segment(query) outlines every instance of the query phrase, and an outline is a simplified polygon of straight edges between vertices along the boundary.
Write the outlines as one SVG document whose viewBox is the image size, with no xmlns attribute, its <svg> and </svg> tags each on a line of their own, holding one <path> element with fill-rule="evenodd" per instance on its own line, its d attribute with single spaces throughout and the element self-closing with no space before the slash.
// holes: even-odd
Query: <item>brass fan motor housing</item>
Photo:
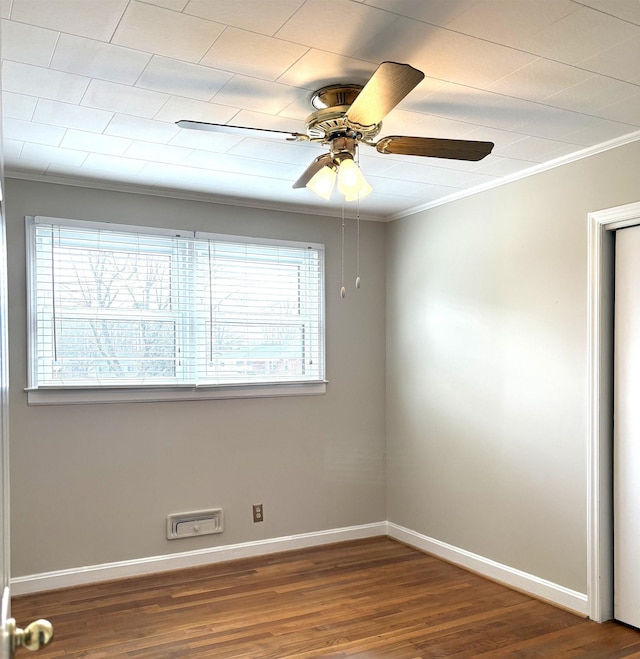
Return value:
<svg viewBox="0 0 640 659">
<path fill-rule="evenodd" d="M 339 137 L 346 137 L 365 142 L 371 140 L 380 133 L 382 122 L 365 128 L 360 127 L 356 129 L 350 125 L 345 115 L 363 87 L 359 85 L 349 84 L 350 85 L 332 85 L 324 87 L 315 92 L 311 100 L 311 104 L 318 109 L 306 118 L 306 130 L 311 140 L 329 143 Z"/>
<path fill-rule="evenodd" d="M 347 84 L 336 84 L 322 87 L 314 93 L 311 99 L 312 106 L 317 110 L 345 105 L 350 106 L 363 88 L 361 85 Z"/>
</svg>

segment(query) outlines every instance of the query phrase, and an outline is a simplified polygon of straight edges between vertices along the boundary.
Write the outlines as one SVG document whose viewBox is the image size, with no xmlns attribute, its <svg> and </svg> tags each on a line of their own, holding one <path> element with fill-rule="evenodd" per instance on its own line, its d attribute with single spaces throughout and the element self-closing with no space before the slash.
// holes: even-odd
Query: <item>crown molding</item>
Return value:
<svg viewBox="0 0 640 659">
<path fill-rule="evenodd" d="M 15 179 L 136 194 L 143 194 L 175 199 L 290 213 L 337 218 L 342 217 L 342 209 L 333 207 L 324 208 L 299 204 L 271 202 L 263 200 L 242 198 L 157 187 L 100 181 L 95 179 L 89 179 L 41 174 L 17 170 L 5 169 L 5 177 Z M 379 216 L 362 213 L 360 219 L 366 221 L 387 222 L 415 215 L 421 212 L 475 195 L 574 162 L 584 159 L 633 142 L 640 141 L 640 129 L 625 135 L 531 167 L 499 179 L 470 188 L 412 208 L 385 216 Z"/>
<path fill-rule="evenodd" d="M 299 204 L 281 203 L 262 200 L 242 198 L 157 187 L 100 181 L 95 179 L 85 179 L 74 177 L 57 176 L 17 170 L 5 169 L 5 178 L 79 187 L 134 194 L 138 194 L 190 201 L 258 209 L 280 212 L 338 218 L 343 217 L 341 208 L 306 206 Z M 360 219 L 364 221 L 373 221 L 384 222 L 387 218 L 361 213 Z M 349 213 L 350 218 L 354 213 Z"/>
<path fill-rule="evenodd" d="M 479 185 L 425 204 L 393 214 L 387 217 L 387 221 L 391 221 L 415 215 L 415 214 L 468 197 L 526 178 L 584 159 L 633 142 L 640 141 L 640 129 L 633 132 L 597 145 L 592 146 L 544 163 L 539 164 L 491 182 Z"/>
</svg>

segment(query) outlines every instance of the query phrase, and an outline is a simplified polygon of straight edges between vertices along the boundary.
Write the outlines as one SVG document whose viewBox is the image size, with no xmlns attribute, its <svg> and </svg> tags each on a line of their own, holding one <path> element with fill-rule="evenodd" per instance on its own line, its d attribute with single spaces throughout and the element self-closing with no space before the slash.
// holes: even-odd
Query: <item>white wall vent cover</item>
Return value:
<svg viewBox="0 0 640 659">
<path fill-rule="evenodd" d="M 221 533 L 223 532 L 223 510 L 219 508 L 208 510 L 171 514 L 167 518 L 167 539 L 174 539 L 202 535 Z"/>
</svg>

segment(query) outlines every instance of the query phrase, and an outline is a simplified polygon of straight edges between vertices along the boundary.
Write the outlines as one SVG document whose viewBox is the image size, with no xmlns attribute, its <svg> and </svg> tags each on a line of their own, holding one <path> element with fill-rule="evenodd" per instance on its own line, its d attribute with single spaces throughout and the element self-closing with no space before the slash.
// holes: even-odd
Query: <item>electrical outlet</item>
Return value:
<svg viewBox="0 0 640 659">
<path fill-rule="evenodd" d="M 253 507 L 253 521 L 254 523 L 263 521 L 263 504 L 261 503 L 259 504 L 254 504 Z"/>
</svg>

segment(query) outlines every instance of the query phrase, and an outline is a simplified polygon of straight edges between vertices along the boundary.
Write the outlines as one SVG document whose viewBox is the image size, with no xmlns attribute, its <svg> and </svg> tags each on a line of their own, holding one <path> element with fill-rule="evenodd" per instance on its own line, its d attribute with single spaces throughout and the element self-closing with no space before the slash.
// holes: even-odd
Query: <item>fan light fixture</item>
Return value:
<svg viewBox="0 0 640 659">
<path fill-rule="evenodd" d="M 376 140 L 382 127 L 382 120 L 414 89 L 424 80 L 424 73 L 407 64 L 386 61 L 381 63 L 364 86 L 351 83 L 341 83 L 325 86 L 315 92 L 311 98 L 311 105 L 316 109 L 305 119 L 305 132 L 297 132 L 186 120 L 175 122 L 179 127 L 184 128 L 297 142 L 307 141 L 330 146 L 330 151 L 316 158 L 293 184 L 294 189 L 308 187 L 325 199 L 330 199 L 336 181 L 345 201 L 358 200 L 373 191 L 353 160 L 359 145 L 374 147 L 378 153 L 472 161 L 478 161 L 490 154 L 494 146 L 492 142 L 392 135 Z"/>
<path fill-rule="evenodd" d="M 367 182 L 359 168 L 351 156 L 342 158 L 338 173 L 338 188 L 347 201 L 364 197 L 372 191 L 372 187 Z"/>
<path fill-rule="evenodd" d="M 337 176 L 337 167 L 333 162 L 329 165 L 323 166 L 308 182 L 305 186 L 326 200 L 329 200 L 334 188 Z"/>
<path fill-rule="evenodd" d="M 351 155 L 347 153 L 342 153 L 338 163 L 334 160 L 322 167 L 308 182 L 305 186 L 326 200 L 330 199 L 337 179 L 339 191 L 344 195 L 345 201 L 353 201 L 364 197 L 372 192 L 372 188 L 367 181 Z"/>
<path fill-rule="evenodd" d="M 178 127 L 199 130 L 300 142 L 307 141 L 330 146 L 329 151 L 315 158 L 293 185 L 294 189 L 308 188 L 326 200 L 330 199 L 337 181 L 339 190 L 345 201 L 357 201 L 372 192 L 372 187 L 366 181 L 355 160 L 359 144 L 374 147 L 378 153 L 472 161 L 479 161 L 492 151 L 494 144 L 490 142 L 392 135 L 376 140 L 382 127 L 382 120 L 425 78 L 424 73 L 407 64 L 387 61 L 381 63 L 365 85 L 342 83 L 325 86 L 315 92 L 310 101 L 315 110 L 305 119 L 305 132 L 297 132 L 186 120 L 176 121 Z M 356 242 L 356 288 L 360 287 L 359 262 L 360 208 L 358 203 L 356 214 L 357 237 Z M 345 208 L 342 204 L 342 278 L 341 297 L 345 298 L 344 265 Z"/>
</svg>

